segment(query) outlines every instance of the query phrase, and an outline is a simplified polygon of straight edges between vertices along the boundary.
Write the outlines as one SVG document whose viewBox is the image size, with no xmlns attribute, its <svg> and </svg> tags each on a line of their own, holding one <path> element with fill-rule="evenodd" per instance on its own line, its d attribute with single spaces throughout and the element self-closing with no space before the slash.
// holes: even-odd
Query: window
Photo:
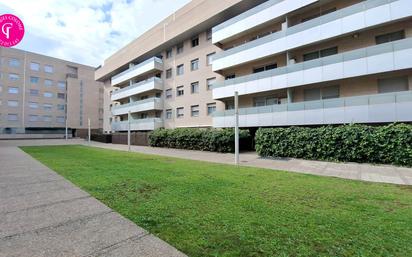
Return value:
<svg viewBox="0 0 412 257">
<path fill-rule="evenodd" d="M 196 60 L 192 60 L 191 63 L 191 71 L 194 71 L 199 69 L 199 59 L 194 59 Z"/>
<path fill-rule="evenodd" d="M 39 121 L 39 116 L 37 115 L 29 115 L 29 121 L 31 122 L 35 122 Z"/>
<path fill-rule="evenodd" d="M 166 119 L 172 119 L 172 109 L 167 109 L 166 112 Z"/>
<path fill-rule="evenodd" d="M 20 76 L 18 74 L 10 73 L 9 76 L 9 80 L 11 81 L 15 81 L 19 80 Z"/>
<path fill-rule="evenodd" d="M 146 113 L 141 113 L 140 115 L 140 119 L 147 119 L 148 118 L 148 114 Z"/>
<path fill-rule="evenodd" d="M 321 88 L 305 89 L 304 92 L 304 101 L 313 101 L 317 100 L 326 99 L 339 98 L 340 94 L 339 84 L 334 86 L 332 86 Z"/>
<path fill-rule="evenodd" d="M 192 38 L 191 43 L 192 47 L 195 47 L 199 45 L 199 37 L 194 37 L 196 38 Z"/>
<path fill-rule="evenodd" d="M 66 83 L 62 81 L 59 81 L 58 84 L 58 88 L 63 89 L 65 89 L 66 85 Z"/>
<path fill-rule="evenodd" d="M 176 95 L 179 96 L 183 96 L 184 94 L 184 86 L 179 86 L 178 88 L 177 86 L 176 92 L 177 90 Z"/>
<path fill-rule="evenodd" d="M 308 17 L 306 17 L 302 19 L 301 20 L 302 23 L 316 18 L 322 16 L 336 11 L 338 9 L 335 7 L 330 9 L 324 10 L 314 15 L 312 15 Z"/>
<path fill-rule="evenodd" d="M 169 99 L 173 97 L 172 93 L 172 89 L 167 89 L 166 92 L 166 98 Z"/>
<path fill-rule="evenodd" d="M 18 59 L 12 58 L 13 59 L 9 59 L 9 66 L 12 67 L 19 67 L 20 65 L 20 61 Z"/>
<path fill-rule="evenodd" d="M 48 79 L 45 79 L 44 81 L 44 85 L 47 87 L 51 87 L 53 85 L 53 81 Z"/>
<path fill-rule="evenodd" d="M 54 105 L 46 103 L 44 104 L 43 105 L 43 109 L 46 110 L 52 110 L 53 106 Z"/>
<path fill-rule="evenodd" d="M 60 99 L 65 99 L 65 94 L 63 93 L 57 93 L 57 98 Z"/>
<path fill-rule="evenodd" d="M 213 114 L 216 110 L 216 103 L 208 103 L 207 106 L 207 114 L 209 115 Z"/>
<path fill-rule="evenodd" d="M 8 114 L 8 121 L 17 121 L 18 119 L 18 115 L 16 114 Z"/>
<path fill-rule="evenodd" d="M 405 38 L 405 31 L 401 30 L 403 31 L 399 31 L 376 36 L 375 38 L 376 44 L 381 44 L 390 42 L 403 39 Z"/>
<path fill-rule="evenodd" d="M 8 100 L 8 107 L 18 107 L 19 104 L 17 100 Z"/>
<path fill-rule="evenodd" d="M 52 117 L 49 115 L 43 115 L 43 117 L 42 117 L 44 122 L 50 122 Z"/>
<path fill-rule="evenodd" d="M 45 65 L 44 67 L 44 71 L 47 73 L 53 73 L 53 66 L 49 65 Z M 76 71 L 77 73 L 77 70 Z"/>
<path fill-rule="evenodd" d="M 206 79 L 208 80 L 206 82 L 207 86 L 207 90 L 211 90 L 214 83 L 215 83 L 216 79 L 214 76 L 213 78 Z"/>
<path fill-rule="evenodd" d="M 378 93 L 389 93 L 394 92 L 407 91 L 408 89 L 408 79 L 407 75 L 402 77 L 397 77 L 381 79 L 378 79 Z"/>
<path fill-rule="evenodd" d="M 58 104 L 57 106 L 57 110 L 64 111 L 65 109 L 65 105 L 61 104 Z"/>
<path fill-rule="evenodd" d="M 257 73 L 269 70 L 275 69 L 277 68 L 277 64 L 275 63 L 273 64 L 271 64 L 264 66 L 253 68 L 253 73 Z"/>
<path fill-rule="evenodd" d="M 224 102 L 225 104 L 225 110 L 233 110 L 235 108 L 234 104 L 234 100 L 228 100 Z"/>
<path fill-rule="evenodd" d="M 253 99 L 253 103 L 255 107 L 266 106 L 274 105 L 279 103 L 279 99 L 273 96 L 269 96 L 267 97 L 257 97 Z"/>
<path fill-rule="evenodd" d="M 212 29 L 208 29 L 206 32 L 206 38 L 208 41 L 212 39 Z"/>
<path fill-rule="evenodd" d="M 235 74 L 232 74 L 225 76 L 225 80 L 233 79 L 237 76 Z"/>
<path fill-rule="evenodd" d="M 60 123 L 64 123 L 65 121 L 65 117 L 63 116 L 57 116 L 56 119 L 57 122 Z"/>
<path fill-rule="evenodd" d="M 30 79 L 30 83 L 34 84 L 38 84 L 39 80 L 39 77 L 37 77 L 31 76 Z"/>
<path fill-rule="evenodd" d="M 30 69 L 33 71 L 39 71 L 40 69 L 40 64 L 39 63 L 31 62 L 30 65 Z"/>
<path fill-rule="evenodd" d="M 176 46 L 177 50 L 177 54 L 183 53 L 184 49 L 184 43 L 181 43 Z"/>
<path fill-rule="evenodd" d="M 38 96 L 39 94 L 39 90 L 35 89 L 30 89 L 30 95 L 33 96 Z"/>
<path fill-rule="evenodd" d="M 303 55 L 303 59 L 304 61 L 308 61 L 324 57 L 337 54 L 338 52 L 338 48 L 336 47 L 331 47 L 333 48 L 329 48 L 321 50 L 308 53 L 307 53 Z"/>
<path fill-rule="evenodd" d="M 194 117 L 198 117 L 199 115 L 199 105 L 194 105 L 192 106 L 191 107 L 191 116 Z"/>
<path fill-rule="evenodd" d="M 44 95 L 43 93 L 44 97 L 48 98 L 52 98 L 53 97 L 53 93 L 51 92 L 44 92 Z"/>
<path fill-rule="evenodd" d="M 38 109 L 38 103 L 36 102 L 29 102 L 29 108 L 34 109 Z"/>
<path fill-rule="evenodd" d="M 199 93 L 199 82 L 194 82 L 192 83 L 191 84 L 191 92 L 192 94 L 197 93 Z"/>
<path fill-rule="evenodd" d="M 176 74 L 179 75 L 183 75 L 184 73 L 184 66 L 185 65 L 181 64 L 177 66 Z"/>
<path fill-rule="evenodd" d="M 215 56 L 215 52 L 213 53 L 211 53 L 206 56 L 206 61 L 207 59 L 206 65 L 208 66 L 212 65 L 213 59 L 214 54 Z"/>
<path fill-rule="evenodd" d="M 184 117 L 184 108 L 182 107 L 180 107 L 176 109 L 176 116 L 177 118 L 181 118 Z"/>
<path fill-rule="evenodd" d="M 19 92 L 19 88 L 17 87 L 9 87 L 8 89 L 8 93 L 11 94 L 18 94 Z"/>
<path fill-rule="evenodd" d="M 167 50 L 166 51 L 166 59 L 168 59 L 172 57 L 173 55 L 173 49 L 169 49 Z"/>
<path fill-rule="evenodd" d="M 167 70 L 166 71 L 166 79 L 168 79 L 172 77 L 172 68 L 171 68 Z"/>
</svg>

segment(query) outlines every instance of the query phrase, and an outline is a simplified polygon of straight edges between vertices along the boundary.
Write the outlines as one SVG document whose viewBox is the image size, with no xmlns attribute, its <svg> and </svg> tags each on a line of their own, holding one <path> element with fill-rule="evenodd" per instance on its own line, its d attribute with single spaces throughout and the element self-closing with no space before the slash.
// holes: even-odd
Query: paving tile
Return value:
<svg viewBox="0 0 412 257">
<path fill-rule="evenodd" d="M 147 232 L 126 219 L 115 213 L 111 212 L 65 223 L 59 226 L 46 228 L 40 231 L 26 233 L 4 239 L 0 239 L 0 257 L 20 257 L 24 256 L 41 257 L 70 257 L 85 256 L 120 243 L 132 237 L 138 237 L 147 234 Z"/>
<path fill-rule="evenodd" d="M 25 184 L 17 185 L 6 185 L 0 186 L 0 199 L 2 199 L 16 196 L 25 195 L 48 191 L 53 191 L 72 188 L 75 186 L 73 184 L 63 179 L 55 181 L 50 181 L 34 183 Z"/>
</svg>

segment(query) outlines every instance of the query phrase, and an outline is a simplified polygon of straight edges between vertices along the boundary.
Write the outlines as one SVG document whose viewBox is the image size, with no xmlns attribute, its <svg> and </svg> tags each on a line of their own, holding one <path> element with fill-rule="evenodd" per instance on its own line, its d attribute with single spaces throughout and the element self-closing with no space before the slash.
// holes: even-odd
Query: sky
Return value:
<svg viewBox="0 0 412 257">
<path fill-rule="evenodd" d="M 25 50 L 97 67 L 108 57 L 175 11 L 191 0 L 11 0 L 0 2 L 0 14 L 10 13 L 16 15 L 23 21 L 25 28 L 25 35 L 23 40 L 15 47 Z"/>
</svg>

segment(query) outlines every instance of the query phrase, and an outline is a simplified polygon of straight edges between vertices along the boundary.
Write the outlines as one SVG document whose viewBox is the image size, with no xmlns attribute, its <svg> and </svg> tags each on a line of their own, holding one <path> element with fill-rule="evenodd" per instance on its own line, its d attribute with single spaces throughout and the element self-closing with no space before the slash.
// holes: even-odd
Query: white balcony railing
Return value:
<svg viewBox="0 0 412 257">
<path fill-rule="evenodd" d="M 122 99 L 135 95 L 143 93 L 148 91 L 155 90 L 163 90 L 163 83 L 162 79 L 155 77 L 152 78 L 144 81 L 140 82 L 115 91 L 113 91 L 111 98 L 112 101 L 116 101 L 120 99 Z"/>
<path fill-rule="evenodd" d="M 412 6 L 410 0 L 368 0 L 311 20 L 247 43 L 219 53 L 214 56 L 212 67 L 214 71 L 221 70 L 267 57 L 285 52 L 293 49 L 358 31 L 406 18 L 412 16 Z"/>
<path fill-rule="evenodd" d="M 154 58 L 149 59 L 130 68 L 124 71 L 123 72 L 112 77 L 112 86 L 116 86 L 117 85 L 128 81 L 131 79 L 147 74 L 156 70 L 162 71 L 163 67 L 163 63 L 161 59 L 156 57 L 152 57 Z"/>
<path fill-rule="evenodd" d="M 246 33 L 247 31 L 260 26 L 265 23 L 283 16 L 293 11 L 314 3 L 320 0 L 270 0 L 266 2 L 218 25 L 212 29 L 213 34 L 212 37 L 212 42 L 215 44 L 224 42 L 242 33 Z"/>
<path fill-rule="evenodd" d="M 161 98 L 149 98 L 147 99 L 146 99 L 130 103 L 122 105 L 119 105 L 112 108 L 112 115 L 116 116 L 121 115 L 128 114 L 130 110 L 131 113 L 135 113 L 153 110 L 162 110 L 163 108 L 163 102 Z"/>
<path fill-rule="evenodd" d="M 249 108 L 243 108 L 239 109 L 239 121 L 241 127 L 289 126 L 294 125 L 312 125 L 335 124 L 362 123 L 379 123 L 402 122 L 412 122 L 412 91 L 401 92 L 363 96 L 361 96 L 331 99 L 318 101 L 313 101 Z M 233 110 L 221 112 L 215 112 L 213 116 L 213 121 L 214 127 L 234 127 L 234 114 Z"/>
<path fill-rule="evenodd" d="M 130 130 L 135 131 L 148 131 L 163 127 L 163 123 L 162 119 L 158 118 L 149 118 L 147 119 L 142 119 L 132 120 L 130 123 Z M 112 130 L 115 131 L 128 131 L 129 122 L 127 121 L 123 121 L 119 122 L 113 122 L 112 125 Z"/>
<path fill-rule="evenodd" d="M 311 84 L 374 74 L 394 71 L 412 68 L 412 38 L 408 38 L 401 40 L 392 42 L 355 50 L 318 59 L 295 64 L 263 72 L 215 83 L 213 86 L 213 99 L 219 99 L 229 97 L 233 97 L 235 91 L 238 91 L 239 95 L 244 95 Z"/>
</svg>

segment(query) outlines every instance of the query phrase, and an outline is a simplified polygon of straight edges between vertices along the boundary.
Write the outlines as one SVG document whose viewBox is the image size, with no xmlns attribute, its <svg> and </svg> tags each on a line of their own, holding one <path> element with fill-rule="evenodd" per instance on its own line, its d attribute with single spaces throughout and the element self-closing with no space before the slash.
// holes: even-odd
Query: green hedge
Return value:
<svg viewBox="0 0 412 257">
<path fill-rule="evenodd" d="M 155 147 L 162 147 L 195 150 L 219 152 L 234 152 L 234 129 L 209 129 L 187 128 L 178 128 L 176 129 L 157 129 L 150 133 L 149 138 L 149 145 Z M 248 130 L 240 130 L 240 138 L 241 146 L 247 144 L 252 139 Z"/>
<path fill-rule="evenodd" d="M 319 160 L 368 163 L 392 164 L 406 166 L 412 166 L 412 125 L 400 124 L 392 124 L 385 126 L 379 126 L 375 127 L 363 125 L 359 125 L 327 126 L 315 128 L 300 127 L 280 128 L 262 128 L 257 131 L 255 136 L 256 150 L 260 156 L 267 157 L 286 157 Z"/>
</svg>

